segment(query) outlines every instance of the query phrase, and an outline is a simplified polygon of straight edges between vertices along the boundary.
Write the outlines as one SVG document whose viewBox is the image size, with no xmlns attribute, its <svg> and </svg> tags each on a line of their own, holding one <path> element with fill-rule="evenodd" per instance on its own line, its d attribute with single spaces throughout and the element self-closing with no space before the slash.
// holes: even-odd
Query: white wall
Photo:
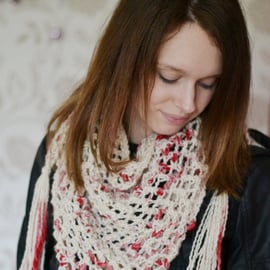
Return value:
<svg viewBox="0 0 270 270">
<path fill-rule="evenodd" d="M 74 0 L 22 0 L 17 4 L 9 0 L 0 0 L 0 122 L 1 126 L 0 137 L 0 260 L 0 269 L 10 270 L 15 268 L 15 253 L 17 240 L 25 205 L 25 200 L 30 170 L 37 147 L 45 132 L 47 122 L 52 112 L 80 79 L 84 76 L 96 40 L 100 33 L 104 21 L 108 16 L 117 0 L 102 0 L 96 1 Z M 270 58 L 270 23 L 268 14 L 270 14 L 270 5 L 269 0 L 245 0 L 249 22 L 252 38 L 252 45 L 254 56 L 254 71 L 253 104 L 251 108 L 250 125 L 266 132 L 270 132 L 269 122 L 270 114 L 269 104 L 270 94 L 270 78 L 269 74 Z"/>
<path fill-rule="evenodd" d="M 0 120 L 0 205 L 0 269 L 6 270 L 15 269 L 15 257 L 16 245 L 25 205 L 26 194 L 30 170 L 37 147 L 45 133 L 46 125 L 53 111 L 61 102 L 74 86 L 84 75 L 96 40 L 100 33 L 103 23 L 117 0 L 101 0 L 95 1 L 75 0 L 45 0 L 22 0 L 17 4 L 10 0 L 0 0 Z M 57 39 L 58 31 L 62 31 L 62 37 Z"/>
<path fill-rule="evenodd" d="M 270 135 L 270 15 L 270 0 L 264 0 L 257 1 L 253 0 L 242 0 L 243 5 L 245 8 L 251 40 L 251 46 L 253 58 L 253 76 L 252 97 L 250 107 L 249 123 L 251 127 L 254 127 Z"/>
</svg>

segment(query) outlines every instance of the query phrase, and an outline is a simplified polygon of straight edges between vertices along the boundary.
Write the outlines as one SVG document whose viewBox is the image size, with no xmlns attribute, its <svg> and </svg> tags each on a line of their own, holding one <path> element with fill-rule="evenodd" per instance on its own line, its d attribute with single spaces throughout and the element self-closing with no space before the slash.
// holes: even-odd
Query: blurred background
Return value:
<svg viewBox="0 0 270 270">
<path fill-rule="evenodd" d="M 29 0 L 0 0 L 0 145 L 0 269 L 7 270 L 15 269 L 15 262 L 16 246 L 21 223 L 23 217 L 30 170 L 38 146 L 45 133 L 47 123 L 52 113 L 63 100 L 84 76 L 96 42 L 117 1 L 117 0 Z M 260 130 L 270 136 L 270 0 L 241 0 L 245 11 L 251 38 L 251 43 L 253 58 L 253 74 L 252 97 L 249 118 L 249 126 Z"/>
</svg>

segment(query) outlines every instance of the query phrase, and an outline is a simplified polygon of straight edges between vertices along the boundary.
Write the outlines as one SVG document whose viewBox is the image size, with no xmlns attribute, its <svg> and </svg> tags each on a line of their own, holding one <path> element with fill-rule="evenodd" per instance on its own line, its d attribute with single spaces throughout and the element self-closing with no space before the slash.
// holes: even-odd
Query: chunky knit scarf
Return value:
<svg viewBox="0 0 270 270">
<path fill-rule="evenodd" d="M 39 269 L 46 235 L 46 225 L 49 188 L 49 176 L 53 166 L 56 165 L 52 190 L 52 200 L 54 220 L 54 236 L 56 240 L 55 250 L 60 265 L 59 269 L 106 269 L 110 270 L 127 269 L 169 269 L 170 263 L 177 255 L 187 232 L 196 227 L 196 218 L 205 195 L 205 185 L 207 169 L 200 151 L 200 143 L 198 139 L 200 120 L 196 119 L 190 123 L 178 133 L 170 137 L 153 134 L 143 140 L 137 150 L 136 157 L 117 173 L 108 173 L 105 167 L 101 162 L 97 164 L 91 151 L 89 141 L 84 142 L 83 159 L 81 167 L 85 187 L 83 191 L 77 191 L 72 180 L 68 178 L 66 171 L 66 159 L 63 149 L 66 139 L 66 134 L 69 127 L 67 120 L 62 126 L 54 138 L 46 157 L 46 162 L 36 186 L 30 216 L 25 253 L 21 269 Z M 214 194 L 207 208 L 201 223 L 198 227 L 189 260 L 188 270 L 211 270 L 220 269 L 220 249 L 226 223 L 228 207 L 228 197 L 224 194 L 218 195 Z M 120 129 L 112 158 L 116 161 L 127 161 L 130 156 L 129 144 L 124 130 Z"/>
</svg>

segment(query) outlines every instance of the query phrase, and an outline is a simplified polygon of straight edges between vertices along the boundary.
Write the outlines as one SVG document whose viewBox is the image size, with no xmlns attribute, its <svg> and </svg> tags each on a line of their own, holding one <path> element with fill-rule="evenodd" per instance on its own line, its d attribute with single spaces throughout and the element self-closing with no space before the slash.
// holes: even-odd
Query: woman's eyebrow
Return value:
<svg viewBox="0 0 270 270">
<path fill-rule="evenodd" d="M 180 68 L 165 64 L 159 63 L 158 62 L 158 66 L 162 68 L 168 69 L 182 73 L 186 73 L 184 70 L 180 69 Z"/>
</svg>

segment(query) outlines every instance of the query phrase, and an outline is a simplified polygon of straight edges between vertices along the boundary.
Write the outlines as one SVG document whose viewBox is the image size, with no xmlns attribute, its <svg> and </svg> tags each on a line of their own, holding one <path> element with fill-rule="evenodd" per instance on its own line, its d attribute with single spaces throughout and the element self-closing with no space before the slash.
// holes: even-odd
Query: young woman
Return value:
<svg viewBox="0 0 270 270">
<path fill-rule="evenodd" d="M 248 135 L 246 125 L 250 83 L 250 56 L 248 36 L 244 18 L 238 0 L 157 0 L 153 1 L 137 0 L 121 0 L 118 5 L 95 51 L 86 79 L 54 114 L 49 124 L 48 132 L 37 153 L 31 176 L 26 212 L 18 246 L 17 264 L 19 269 L 141 269 L 200 269 L 261 270 L 270 268 L 270 203 L 268 199 L 270 188 L 270 139 L 255 131 Z M 250 146 L 251 135 L 255 135 L 260 146 Z"/>
</svg>

